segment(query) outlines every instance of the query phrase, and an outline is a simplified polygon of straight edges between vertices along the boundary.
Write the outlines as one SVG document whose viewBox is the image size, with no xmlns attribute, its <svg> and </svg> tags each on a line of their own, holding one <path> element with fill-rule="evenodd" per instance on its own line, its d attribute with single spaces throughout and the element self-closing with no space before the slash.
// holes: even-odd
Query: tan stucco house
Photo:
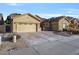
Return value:
<svg viewBox="0 0 79 59">
<path fill-rule="evenodd" d="M 57 17 L 51 20 L 51 26 L 52 30 L 57 31 L 62 31 L 68 29 L 70 22 L 71 21 L 64 16 L 60 16 L 62 17 Z"/>
<path fill-rule="evenodd" d="M 41 19 L 35 16 L 32 16 L 34 15 L 27 13 L 29 14 L 25 14 L 14 16 L 12 17 L 12 21 L 10 25 L 11 29 L 11 32 L 16 32 L 20 33 L 25 32 L 36 32 L 41 31 L 40 23 L 41 21 L 39 20 Z"/>
<path fill-rule="evenodd" d="M 58 17 L 53 17 L 49 19 L 45 19 L 41 24 L 42 26 L 42 30 L 45 31 L 62 31 L 66 29 L 68 29 L 68 27 L 70 22 L 69 18 L 68 20 L 65 16 L 62 16 Z"/>
</svg>

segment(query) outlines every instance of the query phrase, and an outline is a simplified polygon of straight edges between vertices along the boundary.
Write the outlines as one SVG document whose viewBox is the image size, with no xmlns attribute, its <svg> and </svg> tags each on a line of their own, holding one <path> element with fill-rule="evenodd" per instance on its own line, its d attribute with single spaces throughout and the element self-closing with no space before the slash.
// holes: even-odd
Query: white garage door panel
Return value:
<svg viewBox="0 0 79 59">
<path fill-rule="evenodd" d="M 17 27 L 17 31 L 20 32 L 36 32 L 36 25 L 34 24 L 23 24 L 19 25 L 18 23 Z"/>
</svg>

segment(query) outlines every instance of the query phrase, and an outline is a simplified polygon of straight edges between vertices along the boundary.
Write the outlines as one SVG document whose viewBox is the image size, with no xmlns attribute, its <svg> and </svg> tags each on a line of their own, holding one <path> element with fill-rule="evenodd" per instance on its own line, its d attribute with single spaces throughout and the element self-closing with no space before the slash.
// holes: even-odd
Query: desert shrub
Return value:
<svg viewBox="0 0 79 59">
<path fill-rule="evenodd" d="M 3 41 L 13 41 L 13 36 L 16 35 L 16 39 L 20 39 L 22 37 L 20 35 L 16 34 L 10 34 L 5 37 L 3 37 Z"/>
<path fill-rule="evenodd" d="M 3 41 L 12 41 L 13 40 L 13 36 L 6 36 L 8 37 L 3 37 Z"/>
<path fill-rule="evenodd" d="M 22 37 L 20 35 L 16 34 L 16 39 L 20 39 Z"/>
</svg>

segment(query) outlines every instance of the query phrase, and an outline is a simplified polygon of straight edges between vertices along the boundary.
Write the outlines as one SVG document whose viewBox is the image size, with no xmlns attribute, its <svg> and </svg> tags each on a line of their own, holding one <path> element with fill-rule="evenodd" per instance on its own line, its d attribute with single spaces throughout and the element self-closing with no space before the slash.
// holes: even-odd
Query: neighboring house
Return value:
<svg viewBox="0 0 79 59">
<path fill-rule="evenodd" d="M 77 18 L 75 18 L 67 16 L 61 16 L 57 17 L 53 17 L 48 19 L 43 18 L 42 20 L 43 20 L 41 24 L 42 30 L 45 31 L 65 31 L 69 30 L 69 25 L 72 23 L 70 22 L 74 22 L 75 26 L 74 28 L 77 28 L 75 29 L 79 28 L 79 23 Z"/>
<path fill-rule="evenodd" d="M 70 22 L 71 21 L 64 16 L 59 16 L 61 17 L 58 17 L 51 19 L 51 26 L 52 30 L 56 31 L 60 31 L 67 30 Z"/>
<path fill-rule="evenodd" d="M 4 33 L 5 31 L 5 27 L 4 23 L 3 16 L 4 15 L 0 14 L 0 33 Z"/>
<path fill-rule="evenodd" d="M 51 24 L 49 19 L 43 19 L 42 24 L 41 22 L 41 27 L 43 31 L 51 31 Z"/>
<path fill-rule="evenodd" d="M 11 17 L 12 20 L 10 24 L 11 30 L 11 32 L 16 32 L 20 33 L 25 32 L 36 32 L 41 31 L 40 23 L 41 23 L 40 19 L 38 17 L 34 16 L 33 15 L 28 13 L 28 14 L 19 15 Z"/>
<path fill-rule="evenodd" d="M 79 30 L 79 19 L 77 22 L 77 27 Z"/>
<path fill-rule="evenodd" d="M 74 19 L 73 21 L 75 26 L 75 29 L 79 29 L 79 20 L 78 19 Z"/>
</svg>

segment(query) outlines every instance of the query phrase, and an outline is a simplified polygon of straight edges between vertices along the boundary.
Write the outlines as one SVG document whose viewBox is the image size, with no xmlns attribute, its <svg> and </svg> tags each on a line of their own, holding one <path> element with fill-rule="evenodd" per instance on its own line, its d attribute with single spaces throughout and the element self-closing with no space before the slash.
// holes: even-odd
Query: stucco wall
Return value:
<svg viewBox="0 0 79 59">
<path fill-rule="evenodd" d="M 51 23 L 52 27 L 52 31 L 53 30 L 57 31 L 58 29 L 58 22 L 53 22 Z"/>
<path fill-rule="evenodd" d="M 19 22 L 30 23 L 41 23 L 34 18 L 28 15 L 23 15 L 25 16 L 21 16 L 17 18 L 15 18 L 14 17 L 13 22 Z"/>
<path fill-rule="evenodd" d="M 50 27 L 50 23 L 48 22 L 44 22 L 40 25 L 42 25 L 42 30 L 44 31 L 48 31 Z"/>
<path fill-rule="evenodd" d="M 5 25 L 0 25 L 0 33 L 4 33 L 5 31 Z"/>
<path fill-rule="evenodd" d="M 42 31 L 41 30 L 40 24 L 38 24 L 38 32 Z"/>
<path fill-rule="evenodd" d="M 12 32 L 17 32 L 17 24 L 19 23 L 13 23 L 12 28 Z"/>
<path fill-rule="evenodd" d="M 37 31 L 41 31 L 40 22 L 37 20 L 27 15 L 25 16 L 21 16 L 23 17 L 13 19 L 13 21 L 12 32 L 36 32 L 36 24 L 38 24 L 37 30 L 38 29 Z"/>
<path fill-rule="evenodd" d="M 68 21 L 63 18 L 63 19 L 60 20 L 58 24 L 59 25 L 59 29 L 57 30 L 62 31 L 63 29 L 63 24 L 66 24 L 67 28 L 69 24 L 69 22 Z"/>
</svg>

